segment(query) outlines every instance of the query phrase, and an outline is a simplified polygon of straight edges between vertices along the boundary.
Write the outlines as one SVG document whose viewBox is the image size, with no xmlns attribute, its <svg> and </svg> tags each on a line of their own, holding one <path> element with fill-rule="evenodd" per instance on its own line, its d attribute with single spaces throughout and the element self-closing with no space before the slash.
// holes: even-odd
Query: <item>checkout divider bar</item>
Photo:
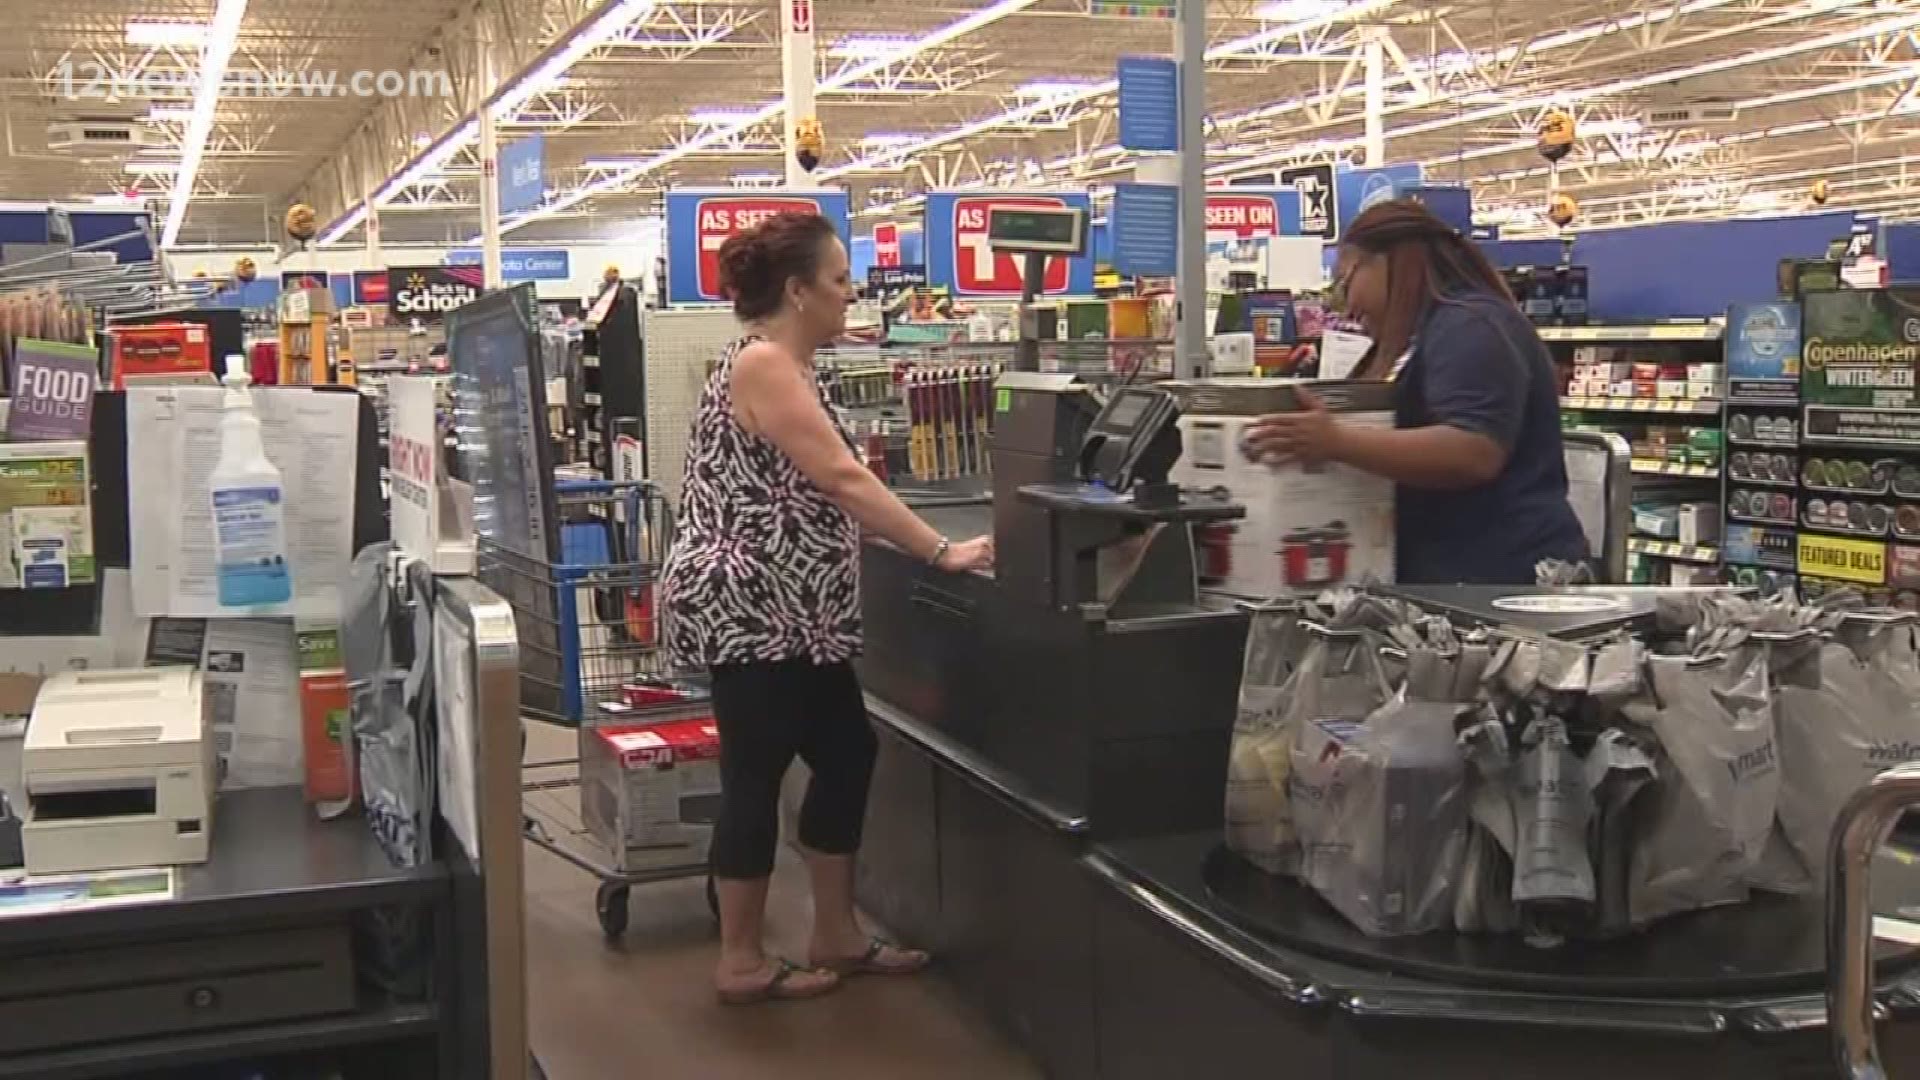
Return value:
<svg viewBox="0 0 1920 1080">
<path fill-rule="evenodd" d="M 473 1046 L 465 1032 L 460 1037 L 467 1068 L 484 1059 L 487 1080 L 528 1080 L 539 1073 L 529 1051 L 524 902 L 525 880 L 520 788 L 519 643 L 512 610 L 505 600 L 472 577 L 438 577 L 432 597 L 438 690 L 439 746 L 472 749 L 473 810 L 479 851 L 469 868 L 478 885 L 479 909 L 455 920 L 455 926 L 470 927 L 478 919 L 484 927 L 485 958 L 478 973 L 463 969 L 461 994 L 483 994 L 481 1008 L 462 1007 L 463 1016 L 485 1020 L 485 1048 Z M 456 955 L 471 956 L 472 941 L 452 942 Z M 445 660 L 466 656 L 457 673 L 447 672 Z M 472 895 L 457 884 L 465 874 L 456 869 L 456 896 Z M 447 853 L 455 863 L 468 859 L 463 849 Z M 449 725 L 471 723 L 469 732 L 449 731 Z M 450 675 L 467 685 L 449 684 Z"/>
<path fill-rule="evenodd" d="M 956 772 L 982 790 L 1007 802 L 1059 832 L 1071 835 L 1083 835 L 1088 832 L 1090 823 L 1086 816 L 1072 813 L 1033 791 L 1020 780 L 988 759 L 944 735 L 915 721 L 869 692 L 866 697 L 867 712 L 894 733 L 932 756 L 953 766 Z"/>
</svg>

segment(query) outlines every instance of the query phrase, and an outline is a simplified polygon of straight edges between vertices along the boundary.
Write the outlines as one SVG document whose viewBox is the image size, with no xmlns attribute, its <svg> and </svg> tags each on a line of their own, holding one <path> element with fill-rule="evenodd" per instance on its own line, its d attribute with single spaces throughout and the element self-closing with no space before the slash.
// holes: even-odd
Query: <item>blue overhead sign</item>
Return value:
<svg viewBox="0 0 1920 1080">
<path fill-rule="evenodd" d="M 1179 76 L 1177 63 L 1171 59 L 1156 57 L 1122 56 L 1117 68 L 1120 143 L 1125 149 L 1147 152 L 1172 152 L 1179 150 Z"/>
<path fill-rule="evenodd" d="M 1349 169 L 1337 171 L 1334 179 L 1337 214 L 1337 235 L 1344 236 L 1351 222 L 1363 211 L 1374 204 L 1396 198 L 1402 185 L 1419 185 L 1423 178 L 1423 169 L 1418 163 L 1363 169 Z"/>
<path fill-rule="evenodd" d="M 728 238 L 780 213 L 802 212 L 822 215 L 835 226 L 844 244 L 852 248 L 850 205 L 847 192 L 831 190 L 712 191 L 670 190 L 666 197 L 668 281 L 668 297 L 672 303 L 719 303 L 727 299 L 720 288 L 718 251 Z"/>
<path fill-rule="evenodd" d="M 1115 186 L 1112 208 L 1113 250 L 1113 268 L 1122 275 L 1142 277 L 1171 277 L 1177 273 L 1180 193 L 1177 185 L 1122 183 Z"/>
<path fill-rule="evenodd" d="M 936 192 L 926 195 L 924 225 L 926 260 L 929 285 L 946 288 L 956 297 L 1020 298 L 1024 281 L 1023 258 L 993 250 L 988 238 L 988 216 L 992 208 L 1074 208 L 1091 215 L 1091 198 L 1086 192 Z M 1094 263 L 1090 256 L 1047 258 L 1043 274 L 1044 295 L 1093 295 Z"/>
<path fill-rule="evenodd" d="M 544 137 L 536 134 L 503 145 L 499 150 L 497 184 L 501 212 L 509 214 L 523 213 L 538 207 L 544 198 Z"/>
<path fill-rule="evenodd" d="M 502 251 L 502 279 L 507 282 L 550 281 L 566 280 L 571 277 L 569 252 L 563 249 L 507 249 Z M 478 266 L 484 261 L 480 249 L 457 249 L 448 253 L 444 261 L 447 266 Z"/>
</svg>

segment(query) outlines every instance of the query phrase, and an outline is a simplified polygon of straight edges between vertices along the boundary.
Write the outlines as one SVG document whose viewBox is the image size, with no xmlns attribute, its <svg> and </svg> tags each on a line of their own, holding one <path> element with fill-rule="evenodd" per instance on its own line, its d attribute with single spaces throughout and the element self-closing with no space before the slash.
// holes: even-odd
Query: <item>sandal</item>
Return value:
<svg viewBox="0 0 1920 1080">
<path fill-rule="evenodd" d="M 799 988 L 789 985 L 789 981 L 794 975 L 802 973 L 829 974 L 824 968 L 803 968 L 784 959 L 776 960 L 773 974 L 761 985 L 744 988 L 716 990 L 722 1005 L 741 1006 L 776 1001 L 803 1000 L 822 996 L 838 988 L 840 984 L 839 972 L 829 972 L 836 977 L 816 988 Z"/>
<path fill-rule="evenodd" d="M 932 959 L 925 951 L 906 949 L 880 937 L 872 937 L 862 955 L 817 963 L 817 967 L 843 976 L 866 975 L 902 976 L 915 974 L 925 969 Z M 907 959 L 892 962 L 882 961 L 882 956 L 889 948 Z"/>
</svg>

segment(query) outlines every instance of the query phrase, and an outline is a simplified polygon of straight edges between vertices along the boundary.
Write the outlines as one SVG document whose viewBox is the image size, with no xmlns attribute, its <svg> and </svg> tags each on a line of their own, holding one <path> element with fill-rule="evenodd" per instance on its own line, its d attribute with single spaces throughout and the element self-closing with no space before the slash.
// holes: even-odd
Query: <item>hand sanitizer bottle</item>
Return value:
<svg viewBox="0 0 1920 1080">
<path fill-rule="evenodd" d="M 223 383 L 226 389 L 221 427 L 221 452 L 209 479 L 215 545 L 218 600 L 222 607 L 247 608 L 290 601 L 293 590 L 286 555 L 284 521 L 284 492 L 279 471 L 264 453 L 260 421 L 253 411 L 244 359 L 238 355 L 226 356 Z"/>
</svg>

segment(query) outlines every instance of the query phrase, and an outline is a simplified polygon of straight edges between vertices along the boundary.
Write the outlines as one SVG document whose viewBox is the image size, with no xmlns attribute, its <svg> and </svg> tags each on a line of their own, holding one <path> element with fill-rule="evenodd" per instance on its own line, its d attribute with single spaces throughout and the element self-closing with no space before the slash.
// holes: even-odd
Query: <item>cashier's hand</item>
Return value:
<svg viewBox="0 0 1920 1080">
<path fill-rule="evenodd" d="M 994 543 L 991 536 L 983 536 L 968 540 L 953 543 L 941 556 L 936 565 L 941 570 L 958 573 L 973 570 L 990 570 L 994 563 Z"/>
<path fill-rule="evenodd" d="M 1272 464 L 1293 462 L 1314 466 L 1338 458 L 1340 442 L 1343 436 L 1342 426 L 1319 398 L 1304 386 L 1296 388 L 1299 411 L 1263 416 L 1246 429 L 1241 449 L 1250 460 Z"/>
</svg>

